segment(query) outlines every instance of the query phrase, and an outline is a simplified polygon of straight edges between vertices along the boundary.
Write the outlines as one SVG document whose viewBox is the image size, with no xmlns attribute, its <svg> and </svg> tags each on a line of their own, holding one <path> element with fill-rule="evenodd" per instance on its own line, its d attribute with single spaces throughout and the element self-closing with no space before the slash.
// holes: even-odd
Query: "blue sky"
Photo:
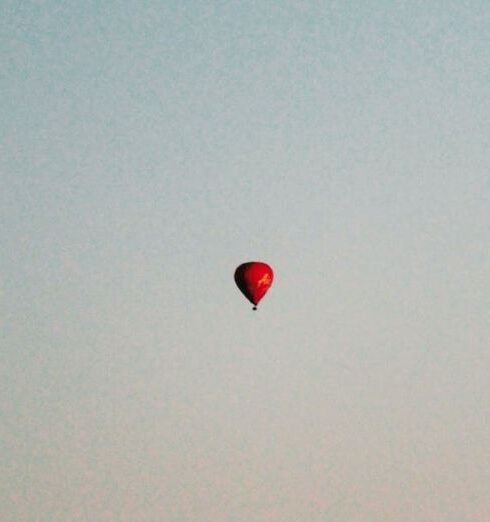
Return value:
<svg viewBox="0 0 490 522">
<path fill-rule="evenodd" d="M 123 0 L 111 2 L 3 2 L 0 20 L 3 104 L 0 130 L 1 286 L 1 510 L 7 520 L 325 521 L 408 521 L 484 522 L 490 518 L 489 344 L 490 246 L 490 7 L 484 1 L 384 2 L 143 2 L 137 6 Z M 275 283 L 255 314 L 233 283 L 236 265 L 254 259 L 270 263 L 275 269 Z"/>
</svg>

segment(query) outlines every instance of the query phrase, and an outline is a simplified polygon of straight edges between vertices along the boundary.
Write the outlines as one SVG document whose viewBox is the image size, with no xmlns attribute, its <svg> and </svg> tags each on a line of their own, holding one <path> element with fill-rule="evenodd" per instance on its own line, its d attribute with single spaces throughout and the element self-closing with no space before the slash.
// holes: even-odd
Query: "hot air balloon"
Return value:
<svg viewBox="0 0 490 522">
<path fill-rule="evenodd" d="M 256 310 L 259 302 L 264 296 L 269 289 L 273 281 L 273 271 L 271 267 L 265 263 L 256 261 L 253 261 L 242 264 L 236 268 L 234 276 L 235 281 L 239 289 L 250 302 L 254 305 L 252 310 Z"/>
</svg>

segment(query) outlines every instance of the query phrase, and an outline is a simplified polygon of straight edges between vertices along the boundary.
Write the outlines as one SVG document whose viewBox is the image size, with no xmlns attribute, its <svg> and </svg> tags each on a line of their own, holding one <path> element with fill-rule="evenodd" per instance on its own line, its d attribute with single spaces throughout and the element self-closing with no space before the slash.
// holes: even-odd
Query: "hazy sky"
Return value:
<svg viewBox="0 0 490 522">
<path fill-rule="evenodd" d="M 2 521 L 251 522 L 488 522 L 490 515 L 490 4 L 487 0 L 335 1 L 29 1 L 3 0 L 0 10 L 1 88 L 0 149 L 1 189 L 0 509 Z M 232 274 L 238 263 L 262 259 L 275 268 L 275 283 L 256 313 L 235 287 Z"/>
</svg>

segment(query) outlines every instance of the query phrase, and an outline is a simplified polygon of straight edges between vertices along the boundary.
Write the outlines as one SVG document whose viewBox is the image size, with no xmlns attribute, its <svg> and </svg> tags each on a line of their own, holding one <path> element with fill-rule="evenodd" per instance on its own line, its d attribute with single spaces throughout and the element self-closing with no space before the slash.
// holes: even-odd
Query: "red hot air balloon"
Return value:
<svg viewBox="0 0 490 522">
<path fill-rule="evenodd" d="M 253 261 L 242 264 L 236 268 L 234 276 L 235 281 L 239 289 L 250 302 L 254 305 L 253 309 L 256 310 L 259 302 L 264 296 L 269 289 L 272 283 L 274 277 L 272 268 L 265 263 Z"/>
</svg>

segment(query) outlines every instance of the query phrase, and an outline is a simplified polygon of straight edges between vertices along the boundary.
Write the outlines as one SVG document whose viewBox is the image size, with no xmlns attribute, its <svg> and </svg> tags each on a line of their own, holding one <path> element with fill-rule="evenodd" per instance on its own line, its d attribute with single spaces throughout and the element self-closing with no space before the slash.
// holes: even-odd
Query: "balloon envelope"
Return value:
<svg viewBox="0 0 490 522">
<path fill-rule="evenodd" d="M 236 268 L 234 276 L 237 286 L 244 295 L 255 307 L 264 296 L 269 289 L 272 283 L 274 277 L 272 268 L 268 264 L 261 262 L 253 261 L 242 264 Z"/>
</svg>

